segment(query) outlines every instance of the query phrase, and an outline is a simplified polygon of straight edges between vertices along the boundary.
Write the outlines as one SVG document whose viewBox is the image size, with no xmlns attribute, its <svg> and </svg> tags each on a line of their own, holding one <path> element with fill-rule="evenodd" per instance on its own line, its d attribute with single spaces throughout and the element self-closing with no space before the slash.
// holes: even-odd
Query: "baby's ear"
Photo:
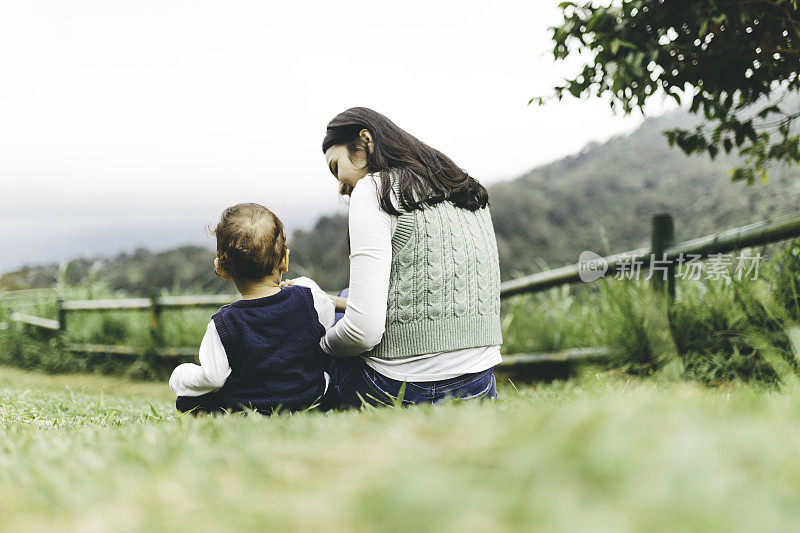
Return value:
<svg viewBox="0 0 800 533">
<path fill-rule="evenodd" d="M 287 248 L 283 258 L 280 263 L 278 267 L 279 271 L 283 273 L 288 271 L 289 261 L 289 256 L 290 250 Z"/>
<path fill-rule="evenodd" d="M 231 278 L 229 274 L 221 267 L 220 262 L 217 256 L 214 260 L 214 269 L 217 276 L 225 280 L 230 280 Z"/>
</svg>

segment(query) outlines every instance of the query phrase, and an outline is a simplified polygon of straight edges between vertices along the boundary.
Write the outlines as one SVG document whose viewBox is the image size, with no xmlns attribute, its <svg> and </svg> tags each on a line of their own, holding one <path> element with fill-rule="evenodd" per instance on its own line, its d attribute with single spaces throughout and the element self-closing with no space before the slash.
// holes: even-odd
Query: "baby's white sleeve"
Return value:
<svg viewBox="0 0 800 533">
<path fill-rule="evenodd" d="M 295 285 L 300 285 L 311 289 L 315 309 L 317 312 L 319 320 L 326 331 L 333 326 L 335 317 L 335 305 L 333 301 L 314 281 L 307 277 L 298 277 L 293 280 Z"/>
<path fill-rule="evenodd" d="M 196 397 L 217 390 L 223 386 L 231 371 L 224 347 L 212 319 L 208 326 L 199 349 L 199 357 L 200 365 L 189 363 L 182 364 L 175 368 L 169 380 L 169 386 L 177 396 L 183 396 Z"/>
</svg>

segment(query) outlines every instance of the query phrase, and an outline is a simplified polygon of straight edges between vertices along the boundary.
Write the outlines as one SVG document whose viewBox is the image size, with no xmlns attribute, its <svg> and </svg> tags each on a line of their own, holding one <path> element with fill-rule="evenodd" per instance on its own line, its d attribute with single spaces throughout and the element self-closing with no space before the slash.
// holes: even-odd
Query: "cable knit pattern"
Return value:
<svg viewBox="0 0 800 533">
<path fill-rule="evenodd" d="M 402 209 L 392 241 L 392 261 L 387 310 L 386 328 L 382 341 L 365 355 L 385 359 L 394 359 L 423 354 L 502 344 L 500 321 L 500 279 L 497 246 L 489 209 L 485 208 L 474 212 L 457 207 L 448 201 L 411 212 Z"/>
</svg>

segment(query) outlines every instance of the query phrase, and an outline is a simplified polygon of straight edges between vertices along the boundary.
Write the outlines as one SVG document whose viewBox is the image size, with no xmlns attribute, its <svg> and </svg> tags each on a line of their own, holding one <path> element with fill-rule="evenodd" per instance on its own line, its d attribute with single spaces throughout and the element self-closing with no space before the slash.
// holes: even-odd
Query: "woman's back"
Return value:
<svg viewBox="0 0 800 533">
<path fill-rule="evenodd" d="M 386 330 L 380 343 L 365 355 L 382 359 L 394 359 L 429 353 L 502 344 L 499 316 L 500 300 L 499 296 L 500 278 L 496 240 L 488 207 L 472 211 L 457 207 L 447 200 L 422 209 L 408 210 L 401 207 L 392 241 L 392 259 L 386 318 Z"/>
</svg>

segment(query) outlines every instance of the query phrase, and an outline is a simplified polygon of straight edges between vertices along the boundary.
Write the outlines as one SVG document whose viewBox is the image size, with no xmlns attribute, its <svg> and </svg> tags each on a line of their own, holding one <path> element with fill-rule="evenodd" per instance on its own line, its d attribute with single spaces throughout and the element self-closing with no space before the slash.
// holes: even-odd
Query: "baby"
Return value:
<svg viewBox="0 0 800 533">
<path fill-rule="evenodd" d="M 270 210 L 258 204 L 248 203 L 225 208 L 216 227 L 217 251 L 214 267 L 220 278 L 232 279 L 242 299 L 222 307 L 211 319 L 199 349 L 199 365 L 188 363 L 178 365 L 168 383 L 177 396 L 176 407 L 180 412 L 236 410 L 245 407 L 264 412 L 302 410 L 318 402 L 328 389 L 330 379 L 325 369 L 330 359 L 318 348 L 320 337 L 334 324 L 334 301 L 309 278 L 296 278 L 290 287 L 281 282 L 282 274 L 288 270 L 289 255 L 282 223 Z"/>
</svg>

